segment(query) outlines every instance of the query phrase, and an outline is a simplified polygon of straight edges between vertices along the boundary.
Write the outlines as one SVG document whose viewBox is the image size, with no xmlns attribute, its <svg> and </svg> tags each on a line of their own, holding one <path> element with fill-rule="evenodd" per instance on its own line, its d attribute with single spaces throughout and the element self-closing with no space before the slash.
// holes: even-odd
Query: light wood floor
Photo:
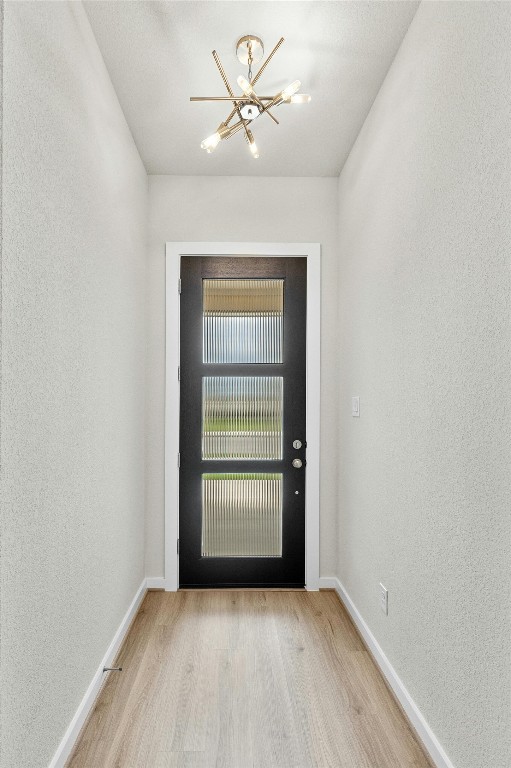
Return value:
<svg viewBox="0 0 511 768">
<path fill-rule="evenodd" d="M 148 592 L 118 658 L 122 673 L 111 673 L 68 764 L 69 768 L 373 768 L 431 768 L 427 760 L 334 592 L 208 591 Z"/>
</svg>

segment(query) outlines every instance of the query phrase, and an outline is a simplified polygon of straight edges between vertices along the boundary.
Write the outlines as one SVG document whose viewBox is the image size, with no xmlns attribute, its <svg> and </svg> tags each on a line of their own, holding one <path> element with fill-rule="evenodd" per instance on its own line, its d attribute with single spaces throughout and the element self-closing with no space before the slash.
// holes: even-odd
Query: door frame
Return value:
<svg viewBox="0 0 511 768">
<path fill-rule="evenodd" d="M 321 247 L 318 243 L 166 242 L 166 343 L 165 424 L 165 591 L 177 591 L 179 584 L 179 557 L 177 549 L 179 534 L 179 471 L 178 462 L 179 446 L 180 386 L 178 378 L 180 359 L 180 303 L 179 288 L 181 256 L 281 257 L 305 257 L 307 261 L 307 326 L 306 349 L 306 417 L 307 455 L 305 509 L 306 532 L 305 543 L 305 585 L 307 590 L 319 590 L 319 515 L 320 493 L 320 367 Z"/>
</svg>

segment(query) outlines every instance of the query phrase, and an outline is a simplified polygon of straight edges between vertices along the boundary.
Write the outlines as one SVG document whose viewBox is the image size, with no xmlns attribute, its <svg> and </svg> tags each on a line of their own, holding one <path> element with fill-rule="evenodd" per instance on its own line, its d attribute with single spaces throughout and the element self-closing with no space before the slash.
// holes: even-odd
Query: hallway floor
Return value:
<svg viewBox="0 0 511 768">
<path fill-rule="evenodd" d="M 295 591 L 206 591 L 148 592 L 117 660 L 124 671 L 110 674 L 68 766 L 74 768 L 312 768 L 430 768 L 430 764 L 366 650 L 335 593 Z"/>
</svg>

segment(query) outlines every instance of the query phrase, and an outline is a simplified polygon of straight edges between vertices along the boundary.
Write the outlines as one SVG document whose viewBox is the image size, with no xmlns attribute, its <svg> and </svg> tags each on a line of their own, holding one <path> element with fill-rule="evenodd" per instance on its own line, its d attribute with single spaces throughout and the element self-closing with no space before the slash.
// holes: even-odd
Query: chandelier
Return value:
<svg viewBox="0 0 511 768">
<path fill-rule="evenodd" d="M 307 94 L 298 93 L 301 84 L 298 79 L 273 96 L 260 96 L 255 92 L 254 87 L 272 58 L 284 41 L 283 36 L 277 43 L 254 77 L 252 73 L 252 66 L 262 59 L 264 52 L 263 41 L 255 35 L 246 35 L 237 42 L 236 53 L 240 62 L 248 67 L 248 78 L 239 75 L 237 82 L 242 92 L 242 96 L 235 96 L 216 51 L 211 51 L 229 96 L 200 97 L 191 97 L 189 101 L 232 101 L 233 109 L 224 121 L 220 124 L 215 132 L 201 143 L 201 148 L 210 153 L 217 147 L 221 140 L 227 139 L 242 130 L 253 157 L 258 158 L 259 152 L 249 125 L 262 115 L 267 115 L 275 124 L 280 123 L 270 110 L 283 104 L 309 103 L 311 97 Z"/>
</svg>

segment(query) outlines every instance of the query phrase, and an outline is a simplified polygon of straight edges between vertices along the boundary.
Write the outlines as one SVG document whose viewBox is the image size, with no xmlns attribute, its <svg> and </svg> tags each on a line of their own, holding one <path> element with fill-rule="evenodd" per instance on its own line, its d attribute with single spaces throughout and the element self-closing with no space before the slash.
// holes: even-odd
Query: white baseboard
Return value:
<svg viewBox="0 0 511 768">
<path fill-rule="evenodd" d="M 454 768 L 454 767 L 429 725 L 413 700 L 353 602 L 337 577 L 320 577 L 319 589 L 334 589 L 351 617 L 355 625 L 363 638 L 379 668 L 403 709 L 408 719 L 428 753 L 431 759 L 437 768 Z"/>
<path fill-rule="evenodd" d="M 144 578 L 113 639 L 90 684 L 64 736 L 48 768 L 64 768 L 65 764 L 71 753 L 80 732 L 94 704 L 104 679 L 103 668 L 112 665 L 135 615 L 147 591 L 147 580 Z"/>
<path fill-rule="evenodd" d="M 337 577 L 332 576 L 326 577 L 324 576 L 319 578 L 319 589 L 335 589 L 337 592 L 337 587 L 341 585 Z"/>
<path fill-rule="evenodd" d="M 146 585 L 147 589 L 158 589 L 165 590 L 166 586 L 166 582 L 164 577 L 147 577 L 146 581 Z"/>
</svg>

